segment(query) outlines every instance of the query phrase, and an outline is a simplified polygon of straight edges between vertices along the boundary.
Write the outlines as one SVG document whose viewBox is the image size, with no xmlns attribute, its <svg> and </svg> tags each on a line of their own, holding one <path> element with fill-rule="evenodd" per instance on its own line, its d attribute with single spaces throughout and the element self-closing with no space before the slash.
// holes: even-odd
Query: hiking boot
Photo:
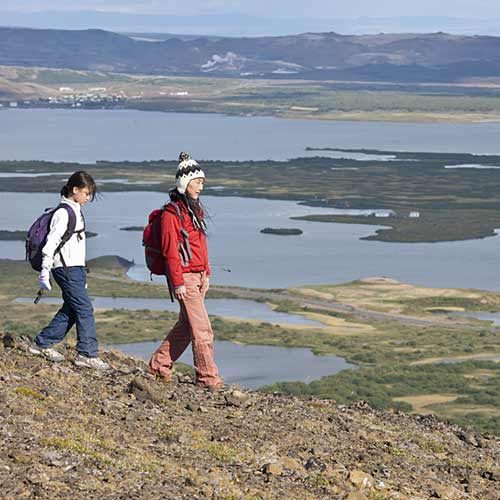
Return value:
<svg viewBox="0 0 500 500">
<path fill-rule="evenodd" d="M 196 384 L 197 386 L 206 390 L 211 393 L 215 393 L 223 391 L 227 389 L 226 385 L 222 383 L 218 383 L 220 384 L 207 385 L 203 384 Z"/>
<path fill-rule="evenodd" d="M 42 356 L 51 361 L 56 363 L 64 361 L 64 356 L 53 348 L 42 348 L 33 343 L 28 349 L 31 354 L 38 356 Z"/>
<path fill-rule="evenodd" d="M 111 368 L 109 364 L 105 362 L 99 357 L 88 357 L 78 354 L 74 362 L 75 366 L 91 368 L 99 370 L 107 370 Z"/>
</svg>

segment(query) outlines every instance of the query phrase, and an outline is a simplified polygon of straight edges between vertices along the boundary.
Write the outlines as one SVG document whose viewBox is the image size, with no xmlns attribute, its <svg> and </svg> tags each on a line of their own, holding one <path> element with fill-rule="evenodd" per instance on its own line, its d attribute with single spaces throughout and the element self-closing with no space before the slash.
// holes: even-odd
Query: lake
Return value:
<svg viewBox="0 0 500 500">
<path fill-rule="evenodd" d="M 386 276 L 402 281 L 426 286 L 476 288 L 500 290 L 500 267 L 497 262 L 500 251 L 500 240 L 499 236 L 478 240 L 437 243 L 389 243 L 374 241 L 359 241 L 361 237 L 371 234 L 378 228 L 373 226 L 297 221 L 290 221 L 288 217 L 312 214 L 332 213 L 332 209 L 305 207 L 294 202 L 244 198 L 205 196 L 204 201 L 212 218 L 209 228 L 209 242 L 214 284 L 269 288 L 309 284 L 340 283 L 370 276 Z M 119 255 L 137 263 L 128 274 L 135 279 L 147 280 L 150 276 L 145 267 L 140 232 L 120 231 L 121 227 L 144 225 L 149 212 L 163 203 L 166 197 L 163 193 L 139 192 L 104 193 L 100 200 L 85 207 L 87 229 L 99 235 L 88 240 L 88 258 L 111 254 Z M 0 230 L 25 230 L 43 209 L 58 204 L 58 196 L 45 193 L 2 193 L 0 199 Z M 0 258 L 24 259 L 24 241 L 0 241 Z M 260 230 L 265 227 L 298 227 L 304 232 L 299 236 L 261 235 Z"/>
<path fill-rule="evenodd" d="M 355 368 L 342 358 L 334 356 L 315 356 L 309 349 L 301 348 L 289 348 L 270 346 L 243 345 L 226 341 L 215 341 L 215 359 L 220 372 L 227 384 L 238 384 L 246 388 L 253 389 L 279 381 L 300 381 L 308 383 L 327 375 L 331 375 L 348 368 Z M 161 342 L 142 342 L 142 343 L 110 345 L 129 355 L 142 358 L 147 361 Z M 178 361 L 192 365 L 192 355 L 189 347 Z"/>
<path fill-rule="evenodd" d="M 27 160 L 70 161 L 93 163 L 97 160 L 129 160 L 133 161 L 167 159 L 177 159 L 180 150 L 187 150 L 197 159 L 238 160 L 283 160 L 300 156 L 335 155 L 339 153 L 303 151 L 307 146 L 316 147 L 363 148 L 387 150 L 499 154 L 500 122 L 457 124 L 326 121 L 322 120 L 295 120 L 267 117 L 234 117 L 212 114 L 148 112 L 128 110 L 4 109 L 0 111 L 0 160 Z"/>
</svg>

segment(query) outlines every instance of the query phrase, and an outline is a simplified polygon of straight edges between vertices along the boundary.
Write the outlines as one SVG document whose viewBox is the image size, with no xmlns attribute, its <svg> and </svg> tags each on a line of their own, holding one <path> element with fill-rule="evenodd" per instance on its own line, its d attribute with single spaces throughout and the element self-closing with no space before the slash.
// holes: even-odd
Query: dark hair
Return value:
<svg viewBox="0 0 500 500">
<path fill-rule="evenodd" d="M 177 202 L 182 201 L 185 205 L 192 220 L 194 227 L 198 230 L 205 233 L 207 229 L 206 222 L 207 219 L 210 220 L 210 217 L 205 208 L 202 204 L 199 199 L 192 199 L 189 195 L 185 194 L 180 194 L 176 187 L 169 192 L 170 198 L 172 201 Z"/>
<path fill-rule="evenodd" d="M 95 201 L 94 200 L 97 193 L 97 187 L 95 182 L 91 175 L 84 171 L 77 171 L 71 175 L 66 183 L 61 190 L 61 195 L 65 197 L 71 196 L 75 187 L 79 189 L 88 188 L 91 196 L 91 201 Z"/>
</svg>

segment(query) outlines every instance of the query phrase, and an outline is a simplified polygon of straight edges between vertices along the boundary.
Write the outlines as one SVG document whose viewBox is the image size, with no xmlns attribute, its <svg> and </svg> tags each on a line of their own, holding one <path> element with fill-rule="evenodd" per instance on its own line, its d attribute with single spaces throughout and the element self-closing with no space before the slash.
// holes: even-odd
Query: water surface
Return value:
<svg viewBox="0 0 500 500">
<path fill-rule="evenodd" d="M 234 117 L 212 114 L 148 112 L 131 110 L 9 109 L 0 111 L 0 160 L 39 160 L 93 163 L 98 160 L 127 160 L 134 161 L 168 159 L 177 159 L 180 150 L 189 150 L 196 159 L 230 160 L 282 160 L 302 156 L 346 156 L 350 153 L 305 151 L 306 147 L 337 147 L 351 149 L 371 149 L 402 151 L 499 154 L 500 123 L 494 122 L 461 124 L 361 122 L 289 119 L 266 117 Z"/>
<path fill-rule="evenodd" d="M 476 240 L 436 243 L 390 243 L 374 241 L 360 241 L 361 237 L 371 234 L 380 226 L 342 224 L 289 220 L 290 216 L 332 213 L 332 209 L 305 207 L 294 202 L 245 198 L 204 196 L 204 200 L 211 217 L 208 242 L 213 274 L 213 283 L 249 287 L 273 288 L 309 284 L 340 283 L 370 276 L 385 276 L 405 282 L 427 286 L 469 288 L 500 290 L 500 240 L 499 236 Z M 119 255 L 136 263 L 128 274 L 135 279 L 149 280 L 149 273 L 145 267 L 141 232 L 121 231 L 121 227 L 145 225 L 148 214 L 164 202 L 167 195 L 160 193 L 124 192 L 104 194 L 100 200 L 85 207 L 87 229 L 99 234 L 87 242 L 88 258 L 112 254 Z M 2 193 L 0 200 L 0 229 L 9 230 L 26 229 L 45 208 L 58 204 L 58 196 L 45 193 Z M 0 241 L 0 258 L 24 259 L 24 242 Z M 296 227 L 303 231 L 303 235 L 284 237 L 259 233 L 263 227 Z"/>
<path fill-rule="evenodd" d="M 355 368 L 342 358 L 334 356 L 315 356 L 309 349 L 301 348 L 289 348 L 270 346 L 246 345 L 238 344 L 226 341 L 215 341 L 215 359 L 221 375 L 226 383 L 233 384 L 238 384 L 246 388 L 253 389 L 280 381 L 300 381 L 308 383 L 327 375 L 331 375 L 348 368 Z M 114 347 L 130 355 L 142 358 L 147 361 L 161 342 L 144 342 L 132 344 L 116 344 L 108 347 Z M 178 361 L 192 365 L 192 353 L 189 347 Z"/>
</svg>

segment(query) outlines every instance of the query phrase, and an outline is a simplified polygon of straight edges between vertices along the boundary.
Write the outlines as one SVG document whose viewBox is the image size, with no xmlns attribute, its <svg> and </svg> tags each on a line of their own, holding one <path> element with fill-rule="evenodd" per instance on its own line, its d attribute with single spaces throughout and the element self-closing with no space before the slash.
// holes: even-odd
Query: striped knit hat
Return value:
<svg viewBox="0 0 500 500">
<path fill-rule="evenodd" d="M 190 181 L 196 178 L 205 178 L 205 174 L 197 162 L 191 158 L 189 154 L 185 152 L 181 152 L 179 156 L 179 163 L 176 174 L 176 185 L 177 191 L 181 194 L 185 194 L 187 188 Z"/>
</svg>

